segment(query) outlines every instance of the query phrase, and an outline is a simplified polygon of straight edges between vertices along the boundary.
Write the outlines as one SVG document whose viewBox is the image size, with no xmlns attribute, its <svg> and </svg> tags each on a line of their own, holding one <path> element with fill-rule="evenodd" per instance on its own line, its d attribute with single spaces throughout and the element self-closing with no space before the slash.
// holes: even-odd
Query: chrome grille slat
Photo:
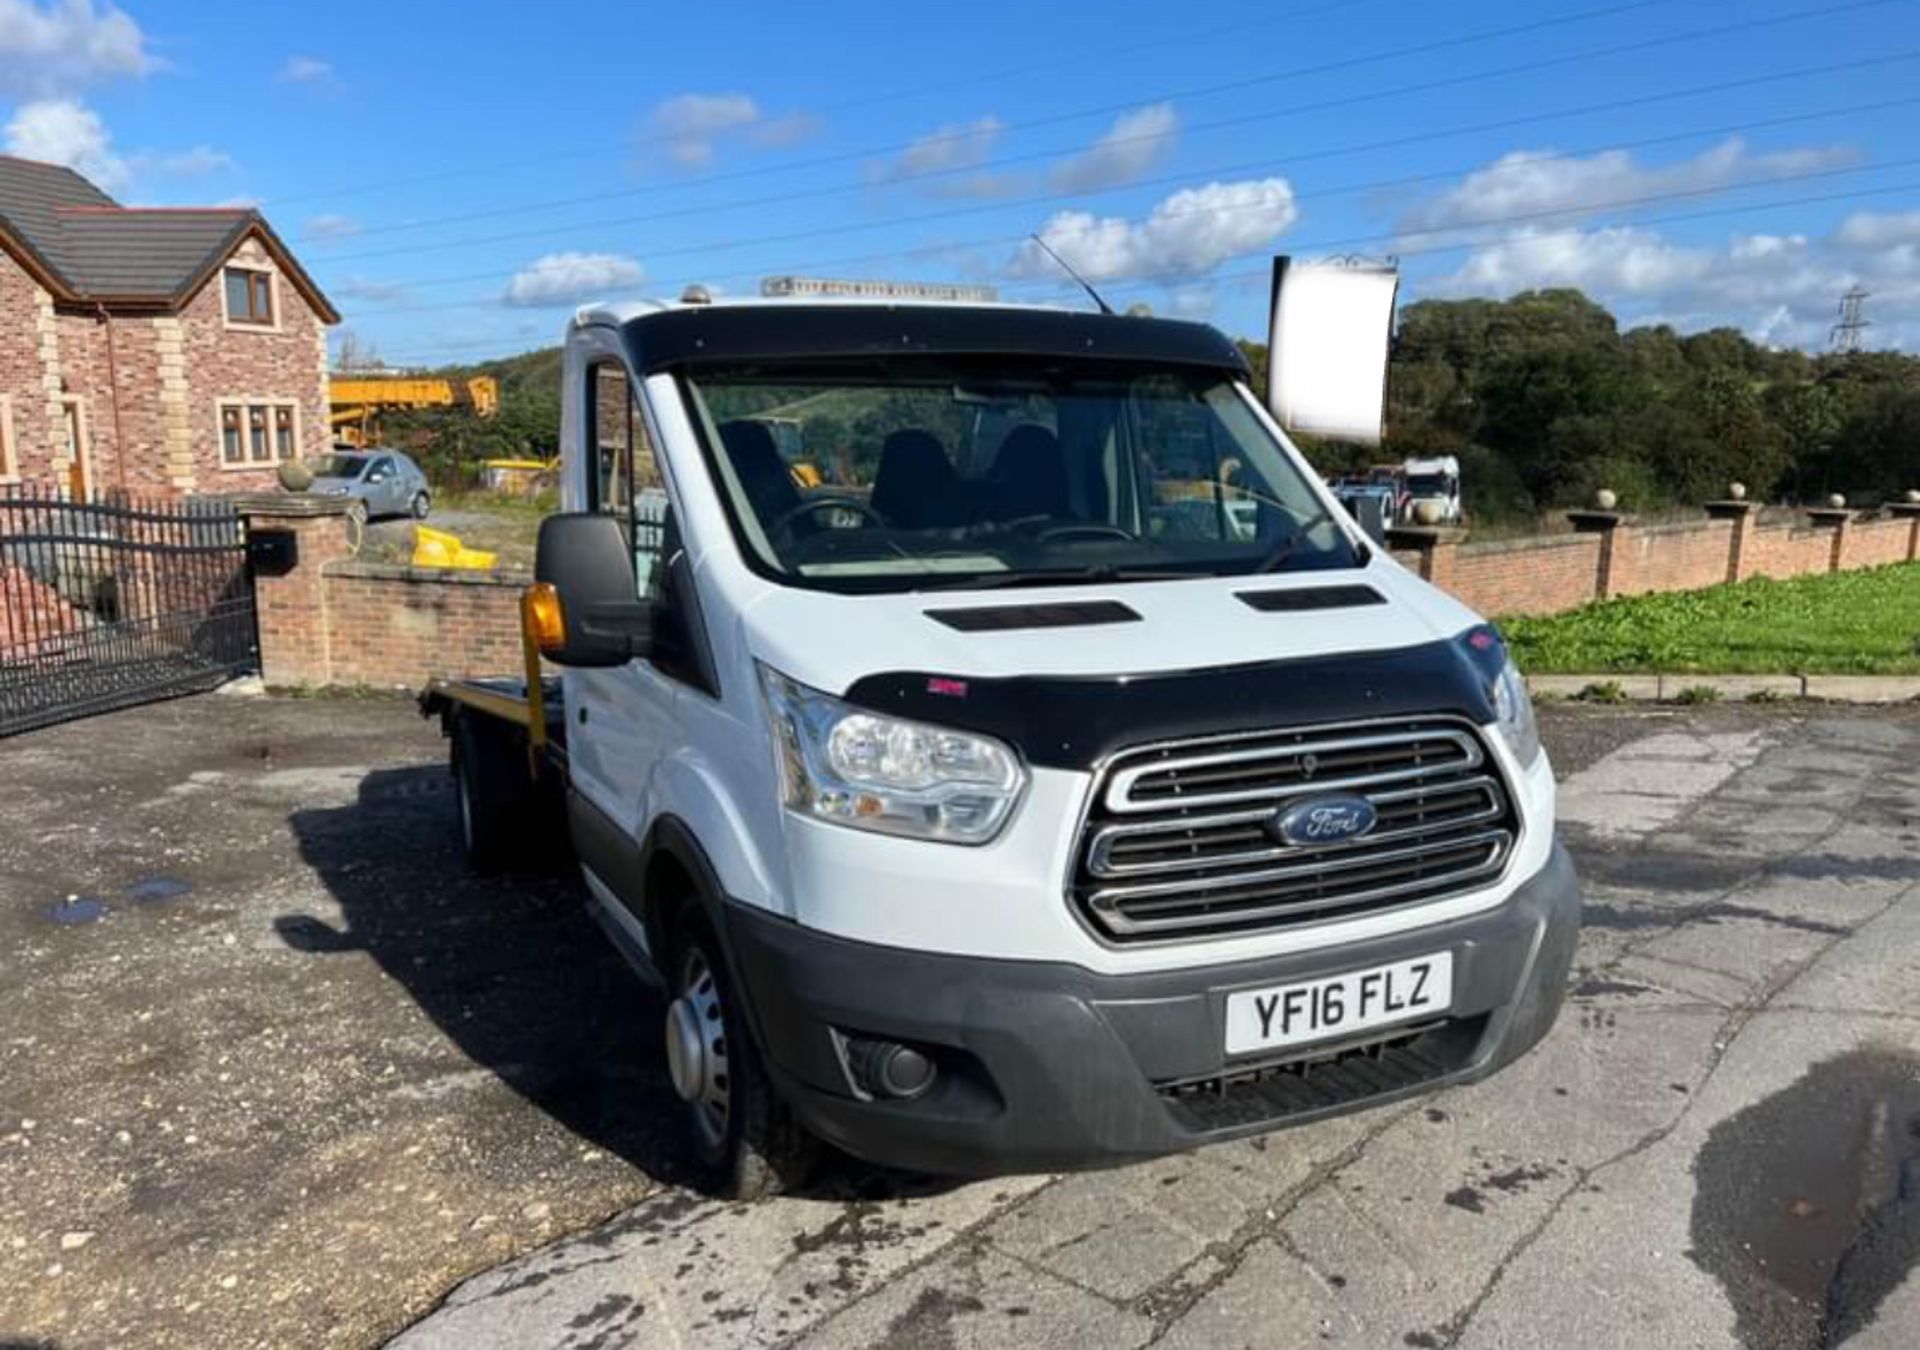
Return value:
<svg viewBox="0 0 1920 1350">
<path fill-rule="evenodd" d="M 1373 736 L 1266 746 L 1244 751 L 1224 751 L 1165 760 L 1116 770 L 1105 795 L 1106 809 L 1123 814 L 1162 810 L 1171 805 L 1191 807 L 1270 799 L 1286 786 L 1262 783 L 1242 788 L 1137 798 L 1136 785 L 1149 776 L 1171 776 L 1187 770 L 1209 771 L 1229 765 L 1255 766 L 1292 758 L 1296 762 L 1309 750 L 1316 755 L 1341 753 L 1356 748 L 1383 748 L 1409 745 L 1407 736 Z M 1324 792 L 1422 779 L 1440 771 L 1462 771 L 1479 768 L 1485 756 L 1472 732 L 1449 730 L 1415 738 L 1416 742 L 1436 742 L 1457 747 L 1459 759 L 1416 764 L 1400 769 L 1300 779 L 1294 791 Z"/>
<path fill-rule="evenodd" d="M 1459 719 L 1436 716 L 1383 723 L 1276 730 L 1123 751 L 1095 789 L 1078 847 L 1069 898 L 1098 932 L 1116 942 L 1250 931 L 1437 900 L 1486 884 L 1504 870 L 1519 829 L 1508 793 L 1475 728 Z M 1270 820 L 1295 801 L 1333 793 L 1364 796 L 1377 810 L 1379 827 L 1363 837 L 1325 844 L 1290 844 L 1267 832 Z"/>
<path fill-rule="evenodd" d="M 1136 862 L 1115 859 L 1115 846 L 1125 842 L 1166 838 L 1169 849 L 1179 844 L 1180 836 L 1241 826 L 1258 827 L 1292 799 L 1314 793 L 1296 792 L 1275 798 L 1276 806 L 1257 810 L 1138 823 L 1111 824 L 1096 831 L 1089 845 L 1087 868 L 1090 874 L 1102 879 L 1262 863 L 1297 853 L 1299 849 L 1277 843 L 1231 853 L 1220 852 Z M 1407 827 L 1379 830 L 1365 837 L 1365 845 L 1403 842 L 1443 831 L 1501 819 L 1507 811 L 1496 781 L 1481 774 L 1464 780 L 1384 793 L 1361 793 L 1379 809 L 1432 798 L 1476 796 L 1480 802 L 1470 811 Z"/>
</svg>

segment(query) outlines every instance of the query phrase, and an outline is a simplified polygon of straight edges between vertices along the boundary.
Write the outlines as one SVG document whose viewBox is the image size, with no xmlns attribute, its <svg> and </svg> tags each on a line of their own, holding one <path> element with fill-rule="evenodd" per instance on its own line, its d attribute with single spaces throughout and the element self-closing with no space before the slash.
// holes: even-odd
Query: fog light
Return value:
<svg viewBox="0 0 1920 1350">
<path fill-rule="evenodd" d="M 911 1099 L 923 1094 L 933 1085 L 937 1070 L 930 1058 L 919 1050 L 896 1042 L 849 1036 L 845 1042 L 848 1069 L 859 1087 L 876 1098 Z"/>
</svg>

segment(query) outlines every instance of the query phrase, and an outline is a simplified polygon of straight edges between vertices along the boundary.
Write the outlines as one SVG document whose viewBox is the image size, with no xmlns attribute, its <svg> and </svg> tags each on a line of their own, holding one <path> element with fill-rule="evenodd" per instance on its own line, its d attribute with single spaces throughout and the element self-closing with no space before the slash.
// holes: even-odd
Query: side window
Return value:
<svg viewBox="0 0 1920 1350">
<path fill-rule="evenodd" d="M 587 421 L 592 437 L 591 509 L 617 517 L 633 551 L 638 595 L 662 599 L 661 569 L 655 566 L 663 552 L 668 503 L 652 440 L 636 403 L 628 373 L 621 363 L 609 361 L 593 366 L 588 384 L 589 408 Z"/>
</svg>

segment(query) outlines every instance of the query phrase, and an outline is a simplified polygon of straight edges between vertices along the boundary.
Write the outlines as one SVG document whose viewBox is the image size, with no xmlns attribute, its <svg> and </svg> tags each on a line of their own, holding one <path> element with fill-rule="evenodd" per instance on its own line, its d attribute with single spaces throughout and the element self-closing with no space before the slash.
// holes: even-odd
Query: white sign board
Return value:
<svg viewBox="0 0 1920 1350">
<path fill-rule="evenodd" d="M 1290 431 L 1377 445 L 1383 436 L 1386 370 L 1398 280 L 1397 269 L 1387 264 L 1295 263 L 1285 256 L 1274 259 L 1267 400 L 1274 415 Z"/>
</svg>

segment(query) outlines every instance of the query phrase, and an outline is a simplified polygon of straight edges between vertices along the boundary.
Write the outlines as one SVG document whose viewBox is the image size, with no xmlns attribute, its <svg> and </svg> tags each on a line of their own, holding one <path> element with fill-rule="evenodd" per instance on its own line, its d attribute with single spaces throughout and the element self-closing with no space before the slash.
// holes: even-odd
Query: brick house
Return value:
<svg viewBox="0 0 1920 1350">
<path fill-rule="evenodd" d="M 279 459 L 324 452 L 329 444 L 326 331 L 340 316 L 258 212 L 250 209 L 155 209 L 123 207 L 71 169 L 0 155 L 0 485 L 22 483 L 72 496 L 217 494 L 271 487 Z"/>
</svg>

